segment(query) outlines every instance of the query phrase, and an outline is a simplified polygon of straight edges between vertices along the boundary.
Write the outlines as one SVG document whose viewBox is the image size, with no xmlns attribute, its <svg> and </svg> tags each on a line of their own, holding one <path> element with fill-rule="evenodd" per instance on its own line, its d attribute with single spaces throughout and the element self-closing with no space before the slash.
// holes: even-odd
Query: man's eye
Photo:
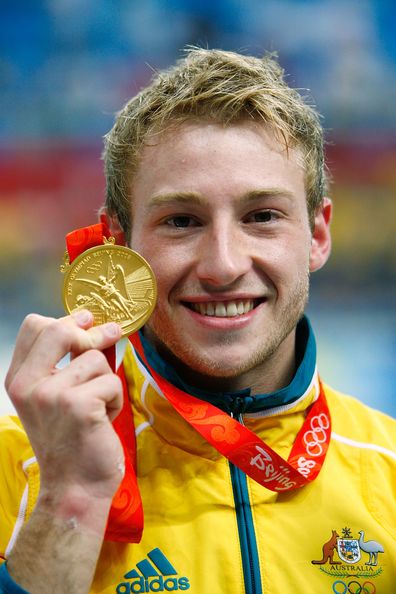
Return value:
<svg viewBox="0 0 396 594">
<path fill-rule="evenodd" d="M 166 220 L 166 224 L 173 227 L 180 228 L 185 228 L 195 226 L 197 226 L 197 221 L 191 217 L 186 215 L 181 215 L 177 216 L 171 217 Z"/>
<path fill-rule="evenodd" d="M 259 211 L 252 213 L 246 217 L 245 222 L 250 223 L 250 222 L 257 223 L 263 223 L 270 222 L 276 218 L 274 211 L 270 210 L 261 210 L 263 211 Z"/>
</svg>

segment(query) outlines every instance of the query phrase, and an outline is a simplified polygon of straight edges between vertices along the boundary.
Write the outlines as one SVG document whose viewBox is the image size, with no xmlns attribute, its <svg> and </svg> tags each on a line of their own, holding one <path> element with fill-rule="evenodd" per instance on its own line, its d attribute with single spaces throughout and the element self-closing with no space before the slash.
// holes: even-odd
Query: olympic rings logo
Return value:
<svg viewBox="0 0 396 594">
<path fill-rule="evenodd" d="M 338 580 L 333 583 L 332 587 L 334 594 L 376 594 L 376 587 L 372 582 L 366 581 L 361 585 L 355 580 L 350 580 L 347 585 L 343 580 Z"/>
<path fill-rule="evenodd" d="M 307 454 L 312 457 L 317 457 L 323 455 L 323 448 L 322 444 L 326 442 L 327 440 L 326 430 L 330 428 L 330 421 L 328 417 L 324 412 L 318 415 L 313 417 L 310 422 L 311 429 L 305 432 L 303 439 L 306 449 Z"/>
</svg>

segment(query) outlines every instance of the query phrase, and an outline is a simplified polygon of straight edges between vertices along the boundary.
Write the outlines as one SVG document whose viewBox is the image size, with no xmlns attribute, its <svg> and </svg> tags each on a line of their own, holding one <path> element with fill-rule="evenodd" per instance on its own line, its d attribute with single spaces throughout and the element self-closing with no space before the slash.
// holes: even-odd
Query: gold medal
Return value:
<svg viewBox="0 0 396 594">
<path fill-rule="evenodd" d="M 67 314 L 82 309 L 87 309 L 93 313 L 95 325 L 113 321 L 118 323 L 122 327 L 122 336 L 127 336 L 138 330 L 149 318 L 155 306 L 157 295 L 157 290 L 155 276 L 150 266 L 145 259 L 136 252 L 124 246 L 115 245 L 113 237 L 108 240 L 104 239 L 105 243 L 82 252 L 71 264 L 66 263 L 60 269 L 65 272 L 63 291 L 63 301 Z"/>
</svg>

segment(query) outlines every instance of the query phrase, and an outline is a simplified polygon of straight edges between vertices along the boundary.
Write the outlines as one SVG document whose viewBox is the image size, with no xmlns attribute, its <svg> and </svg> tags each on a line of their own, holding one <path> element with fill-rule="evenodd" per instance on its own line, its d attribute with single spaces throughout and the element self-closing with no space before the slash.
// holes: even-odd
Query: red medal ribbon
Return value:
<svg viewBox="0 0 396 594">
<path fill-rule="evenodd" d="M 287 461 L 280 456 L 251 430 L 213 405 L 188 394 L 177 388 L 162 377 L 148 365 L 138 333 L 129 337 L 131 342 L 165 397 L 180 415 L 212 445 L 222 454 L 245 473 L 261 485 L 272 491 L 286 491 L 302 487 L 315 479 L 322 468 L 330 442 L 331 432 L 331 419 L 321 382 L 319 397 L 308 409 L 308 413 L 298 434 Z"/>
<path fill-rule="evenodd" d="M 120 413 L 114 421 L 113 426 L 120 440 L 124 450 L 125 464 L 125 474 L 113 498 L 105 534 L 105 540 L 133 543 L 140 542 L 143 529 L 143 509 L 136 476 L 136 440 L 134 430 L 133 414 L 123 367 L 122 365 L 116 371 L 116 364 L 115 347 L 110 347 L 104 352 L 111 368 L 121 379 L 123 386 L 123 407 Z M 103 237 L 109 238 L 111 232 L 103 222 L 98 224 L 76 230 L 66 235 L 66 244 L 70 262 L 87 249 L 103 244 Z"/>
<path fill-rule="evenodd" d="M 93 247 L 103 244 L 103 237 L 109 238 L 110 232 L 106 224 L 102 222 L 91 226 L 77 229 L 71 232 L 66 235 L 66 242 L 67 250 L 69 255 L 70 263 L 83 252 Z"/>
</svg>

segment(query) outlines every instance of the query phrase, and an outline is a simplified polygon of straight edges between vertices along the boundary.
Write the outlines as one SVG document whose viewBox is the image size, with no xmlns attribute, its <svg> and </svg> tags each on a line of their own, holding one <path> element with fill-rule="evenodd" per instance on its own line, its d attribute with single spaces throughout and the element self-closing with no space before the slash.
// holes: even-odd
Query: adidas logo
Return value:
<svg viewBox="0 0 396 594">
<path fill-rule="evenodd" d="M 123 576 L 130 581 L 119 583 L 116 589 L 117 594 L 129 594 L 183 590 L 188 590 L 190 586 L 188 577 L 177 577 L 178 573 L 159 548 L 155 548 L 147 554 L 148 559 L 145 559 L 137 563 L 136 566 L 140 573 L 134 568 Z"/>
</svg>

